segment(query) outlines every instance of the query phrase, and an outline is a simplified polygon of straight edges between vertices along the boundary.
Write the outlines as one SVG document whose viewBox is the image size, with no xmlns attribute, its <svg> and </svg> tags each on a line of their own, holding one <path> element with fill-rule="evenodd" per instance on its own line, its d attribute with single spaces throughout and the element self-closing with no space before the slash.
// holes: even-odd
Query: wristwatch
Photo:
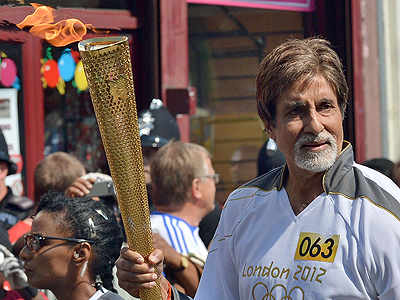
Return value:
<svg viewBox="0 0 400 300">
<path fill-rule="evenodd" d="M 189 263 L 189 258 L 187 256 L 181 255 L 180 260 L 180 267 L 176 269 L 173 269 L 174 272 L 180 272 L 184 270 L 188 267 Z"/>
</svg>

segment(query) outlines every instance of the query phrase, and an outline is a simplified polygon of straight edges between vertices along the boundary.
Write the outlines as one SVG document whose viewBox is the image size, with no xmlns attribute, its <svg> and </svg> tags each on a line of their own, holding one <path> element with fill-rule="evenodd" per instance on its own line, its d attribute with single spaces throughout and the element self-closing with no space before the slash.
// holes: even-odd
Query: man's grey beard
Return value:
<svg viewBox="0 0 400 300">
<path fill-rule="evenodd" d="M 303 134 L 296 142 L 294 148 L 294 156 L 296 165 L 300 168 L 313 172 L 317 173 L 325 171 L 331 167 L 335 162 L 337 158 L 338 154 L 338 146 L 334 137 L 327 131 L 325 130 L 317 135 L 307 134 Z M 302 146 L 314 142 L 314 143 L 325 142 L 328 144 L 328 148 L 317 152 L 309 151 L 305 150 Z"/>
</svg>

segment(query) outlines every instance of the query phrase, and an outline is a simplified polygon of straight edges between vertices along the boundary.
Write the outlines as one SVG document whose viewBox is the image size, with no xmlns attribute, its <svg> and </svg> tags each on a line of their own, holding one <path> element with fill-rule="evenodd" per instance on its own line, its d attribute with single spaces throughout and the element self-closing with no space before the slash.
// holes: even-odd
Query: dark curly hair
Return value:
<svg viewBox="0 0 400 300">
<path fill-rule="evenodd" d="M 86 197 L 80 198 L 68 198 L 63 193 L 51 191 L 42 196 L 36 213 L 43 211 L 51 213 L 57 213 L 61 216 L 56 220 L 62 228 L 71 233 L 73 238 L 91 240 L 92 249 L 94 256 L 91 272 L 94 278 L 100 276 L 103 286 L 107 289 L 115 292 L 112 282 L 113 277 L 112 273 L 112 269 L 120 253 L 120 249 L 123 241 L 121 229 L 114 215 L 102 202 L 96 201 Z"/>
</svg>

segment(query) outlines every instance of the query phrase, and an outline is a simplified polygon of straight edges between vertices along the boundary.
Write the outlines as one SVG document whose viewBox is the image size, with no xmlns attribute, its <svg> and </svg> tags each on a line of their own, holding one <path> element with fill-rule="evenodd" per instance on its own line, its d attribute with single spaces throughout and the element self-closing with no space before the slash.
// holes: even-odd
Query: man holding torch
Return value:
<svg viewBox="0 0 400 300">
<path fill-rule="evenodd" d="M 257 97 L 258 111 L 268 133 L 275 141 L 285 157 L 286 165 L 251 181 L 233 192 L 226 202 L 218 228 L 211 245 L 205 267 L 195 299 L 201 300 L 214 299 L 294 299 L 400 299 L 400 257 L 392 251 L 400 247 L 400 189 L 384 175 L 354 162 L 351 143 L 344 141 L 342 124 L 348 99 L 348 89 L 340 60 L 327 40 L 311 38 L 287 41 L 270 52 L 261 63 L 257 77 Z M 162 267 L 163 253 L 155 249 L 147 258 L 132 250 L 124 248 L 117 263 L 119 285 L 131 293 L 154 286 L 155 269 Z M 161 278 L 162 286 L 166 289 L 165 279 Z"/>
</svg>

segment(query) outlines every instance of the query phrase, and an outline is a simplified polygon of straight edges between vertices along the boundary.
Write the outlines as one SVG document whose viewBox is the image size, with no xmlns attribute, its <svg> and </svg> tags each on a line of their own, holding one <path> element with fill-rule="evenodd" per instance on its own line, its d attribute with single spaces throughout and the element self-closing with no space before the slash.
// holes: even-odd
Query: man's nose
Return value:
<svg viewBox="0 0 400 300">
<path fill-rule="evenodd" d="M 310 133 L 317 134 L 323 131 L 324 127 L 320 119 L 320 116 L 316 110 L 310 110 L 308 115 L 305 121 L 306 123 L 304 129 L 305 132 Z"/>
</svg>

